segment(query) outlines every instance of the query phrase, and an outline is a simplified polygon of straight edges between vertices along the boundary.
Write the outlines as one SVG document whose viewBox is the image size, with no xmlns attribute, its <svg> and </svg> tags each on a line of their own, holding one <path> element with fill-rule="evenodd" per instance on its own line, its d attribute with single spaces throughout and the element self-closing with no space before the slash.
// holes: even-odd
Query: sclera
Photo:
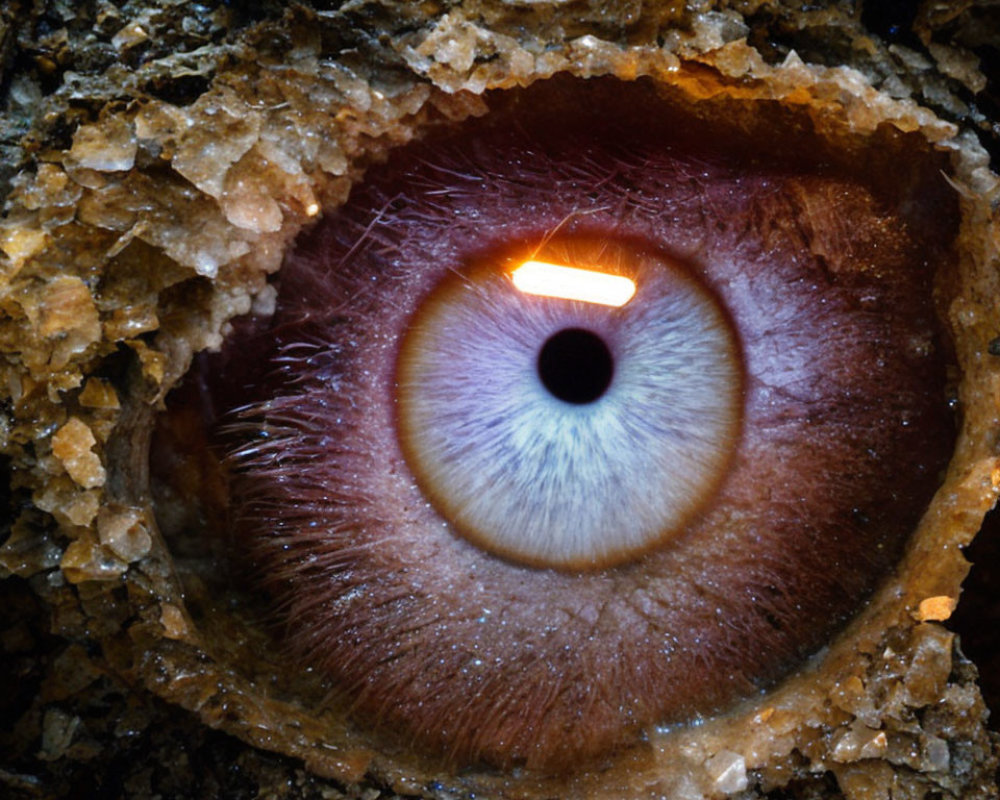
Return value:
<svg viewBox="0 0 1000 800">
<path fill-rule="evenodd" d="M 787 103 L 788 115 L 805 127 L 810 119 L 829 140 L 846 144 L 885 135 L 879 124 L 911 131 L 952 154 L 951 179 L 964 188 L 957 274 L 941 290 L 963 375 L 959 387 L 964 429 L 947 478 L 901 565 L 868 608 L 821 658 L 784 686 L 733 714 L 693 728 L 650 733 L 649 747 L 622 756 L 609 770 L 551 782 L 530 776 L 464 775 L 456 778 L 405 754 L 374 754 L 366 737 L 297 701 L 276 678 L 268 689 L 270 665 L 241 663 L 258 640 L 216 607 L 192 618 L 178 582 L 169 575 L 171 559 L 148 508 L 141 426 L 148 421 L 147 401 L 162 396 L 185 370 L 192 351 L 217 342 L 224 319 L 248 309 L 251 295 L 262 297 L 262 275 L 275 266 L 275 254 L 306 222 L 305 188 L 335 204 L 349 182 L 331 175 L 339 168 L 333 155 L 324 160 L 328 174 L 308 170 L 293 181 L 241 162 L 257 194 L 282 210 L 278 230 L 269 230 L 262 216 L 240 217 L 231 192 L 223 203 L 232 211 L 218 230 L 234 234 L 229 246 L 212 258 L 165 235 L 195 228 L 195 218 L 153 221 L 153 241 L 175 261 L 207 276 L 222 275 L 198 320 L 178 315 L 183 305 L 163 298 L 159 356 L 143 355 L 146 383 L 124 398 L 107 441 L 95 444 L 109 473 L 99 490 L 105 516 L 66 520 L 67 502 L 53 513 L 73 543 L 62 555 L 62 572 L 71 583 L 88 581 L 92 607 L 111 602 L 111 584 L 97 583 L 111 572 L 129 582 L 135 674 L 152 690 L 253 743 L 303 758 L 310 770 L 351 782 L 366 772 L 401 791 L 444 795 L 453 788 L 515 797 L 536 794 L 719 796 L 740 790 L 749 775 L 772 786 L 815 769 L 835 769 L 846 787 L 860 770 L 876 774 L 891 761 L 876 758 L 866 766 L 853 761 L 870 742 L 879 756 L 878 736 L 862 743 L 857 721 L 882 724 L 893 734 L 893 709 L 880 710 L 873 700 L 874 686 L 908 688 L 907 675 L 940 677 L 941 693 L 951 660 L 951 636 L 921 611 L 928 598 L 955 598 L 967 567 L 957 548 L 970 540 L 995 496 L 998 467 L 993 453 L 996 371 L 985 351 L 994 334 L 991 299 L 997 295 L 990 200 L 996 193 L 994 178 L 983 168 L 980 149 L 923 109 L 879 95 L 851 71 L 806 66 L 795 60 L 777 68 L 762 63 L 753 49 L 735 40 L 718 50 L 719 21 L 707 16 L 696 18 L 691 35 L 677 51 L 647 47 L 628 48 L 590 36 L 548 51 L 540 72 L 564 69 L 576 75 L 654 76 L 680 104 L 716 98 L 703 107 L 706 115 L 741 106 L 748 115 Z M 512 39 L 485 71 L 445 57 L 461 40 L 471 56 L 488 48 L 463 40 L 456 16 L 434 27 L 415 51 L 414 68 L 448 91 L 492 89 L 532 80 L 533 50 Z M 362 102 L 351 113 L 391 138 L 404 139 L 443 109 L 454 118 L 485 108 L 472 94 L 448 95 L 413 78 L 410 89 L 387 101 L 361 89 Z M 7 253 L 21 267 L 43 274 L 61 261 L 56 252 L 71 236 L 57 227 L 46 233 L 24 197 L 14 197 L 20 215 L 8 227 Z M 143 510 L 143 523 L 155 536 L 146 560 L 109 565 L 105 559 L 118 504 Z M 143 138 L 167 138 L 153 107 L 111 116 L 98 131 L 143 120 Z M 189 114 L 194 120 L 204 107 L 252 108 L 228 97 L 220 81 Z M 115 206 L 120 200 L 95 188 L 82 219 L 94 219 L 95 205 Z M 279 79 L 262 72 L 241 85 L 246 97 Z M 82 353 L 71 354 L 63 375 L 90 370 Z M 222 192 L 207 180 L 195 183 L 199 202 Z M 281 78 L 290 87 L 325 80 L 305 73 Z M 96 634 L 121 652 L 117 629 L 104 626 Z M 277 129 L 287 120 L 278 107 L 259 112 Z M 100 429 L 98 414 L 85 405 L 78 415 L 91 428 Z M 184 175 L 183 146 L 174 152 L 174 169 Z M 139 180 L 137 192 L 151 200 L 157 190 Z M 36 480 L 54 490 L 58 469 Z M 356 157 L 348 171 L 356 179 L 366 156 Z M 58 189 L 43 184 L 41 195 L 54 201 Z M 916 656 L 929 660 L 930 668 L 910 668 Z M 333 125 L 342 142 L 357 134 Z M 327 115 L 307 122 L 324 132 Z M 25 321 L 26 342 L 41 340 Z M 11 374 L 26 376 L 37 367 L 30 363 Z M 74 159 L 86 155 L 82 135 Z M 851 752 L 848 734 L 860 744 Z"/>
</svg>

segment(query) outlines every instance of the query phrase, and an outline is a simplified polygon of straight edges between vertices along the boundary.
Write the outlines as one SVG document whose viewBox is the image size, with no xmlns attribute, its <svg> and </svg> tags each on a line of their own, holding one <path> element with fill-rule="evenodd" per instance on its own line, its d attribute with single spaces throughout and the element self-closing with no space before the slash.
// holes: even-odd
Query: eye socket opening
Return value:
<svg viewBox="0 0 1000 800">
<path fill-rule="evenodd" d="M 226 593 L 219 596 L 214 593 L 219 586 L 217 570 L 213 570 L 212 564 L 217 562 L 219 552 L 232 547 L 232 542 L 225 542 L 221 547 L 217 537 L 214 545 L 207 545 L 200 533 L 194 533 L 190 530 L 178 530 L 175 525 L 173 533 L 168 532 L 168 538 L 179 552 L 187 546 L 194 546 L 196 559 L 201 561 L 201 575 L 188 584 L 192 596 L 202 598 L 200 622 L 223 644 L 218 651 L 222 657 L 233 664 L 255 683 L 269 683 L 277 688 L 274 693 L 283 697 L 294 697 L 297 703 L 303 698 L 323 698 L 328 687 L 324 686 L 323 680 L 314 675 L 295 676 L 286 678 L 274 677 L 284 671 L 280 658 L 261 657 L 262 652 L 275 652 L 273 631 L 261 635 L 260 617 L 267 615 L 271 600 L 247 590 L 239 575 L 245 569 L 237 561 L 228 560 L 234 566 L 233 581 L 222 580 Z M 608 383 L 598 391 L 592 388 L 582 394 L 573 394 L 573 398 L 585 398 L 582 403 L 595 402 L 613 381 L 614 361 L 612 357 L 610 367 L 595 370 L 598 380 L 592 380 L 591 385 L 597 385 L 606 379 Z M 856 145 L 845 148 L 843 152 L 824 152 L 824 169 L 837 170 L 844 163 L 855 158 L 863 149 Z M 891 184 L 888 168 L 880 168 L 874 172 L 874 182 L 890 196 L 914 189 Z M 891 130 L 876 133 L 875 138 L 890 146 L 899 147 L 908 154 L 911 143 Z M 786 110 L 775 107 L 775 120 L 762 127 L 778 126 L 786 122 Z M 219 361 L 207 356 L 205 372 L 197 373 L 202 376 L 217 371 Z M 208 467 L 222 476 L 228 468 L 217 453 L 216 463 Z M 928 212 L 916 207 L 911 209 L 915 224 Z M 802 153 L 792 154 L 792 162 L 808 160 L 805 146 Z M 930 164 L 922 174 L 925 175 L 937 169 L 937 163 L 932 158 Z M 542 368 L 540 351 L 539 356 L 539 376 L 544 382 L 546 370 Z M 528 101 L 507 97 L 512 106 Z M 242 621 L 233 619 L 232 608 L 237 608 L 237 616 L 242 615 Z M 215 479 L 195 481 L 204 485 L 212 485 Z M 159 504 L 170 504 L 169 499 L 160 499 Z M 203 508 L 197 515 L 206 517 Z M 708 111 L 698 110 L 701 114 L 710 115 Z M 172 527 L 166 523 L 162 525 L 166 530 Z M 228 601 L 220 602 L 222 596 L 228 597 Z M 499 100 L 498 104 L 501 108 L 505 101 Z M 558 393 L 550 387 L 553 394 L 558 397 Z M 173 423 L 167 422 L 167 428 L 172 427 Z M 331 705 L 339 705 L 335 699 Z M 232 606 L 223 610 L 225 604 Z M 159 445 L 156 452 L 162 453 Z M 200 587 L 195 584 L 204 581 Z"/>
</svg>

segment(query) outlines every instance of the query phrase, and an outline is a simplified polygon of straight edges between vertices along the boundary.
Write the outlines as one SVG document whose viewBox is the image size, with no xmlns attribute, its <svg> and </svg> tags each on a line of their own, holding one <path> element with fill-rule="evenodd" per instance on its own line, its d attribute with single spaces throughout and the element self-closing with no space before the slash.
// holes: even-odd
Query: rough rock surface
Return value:
<svg viewBox="0 0 1000 800">
<path fill-rule="evenodd" d="M 12 797 L 178 797 L 588 796 L 665 794 L 677 798 L 995 798 L 998 741 L 987 729 L 976 673 L 945 626 L 968 567 L 958 550 L 973 537 L 1000 484 L 995 448 L 1000 372 L 987 351 L 996 336 L 1000 189 L 988 161 L 998 153 L 996 13 L 987 2 L 923 3 L 915 13 L 890 12 L 880 3 L 679 2 L 607 4 L 596 0 L 314 3 L 12 0 L 0 12 L 0 65 L 4 103 L 0 126 L 0 190 L 7 196 L 0 243 L 0 466 L 9 476 L 9 520 L 0 532 L 0 671 L 11 690 L 0 699 L 0 788 Z M 682 81 L 693 91 L 801 104 L 858 136 L 887 123 L 920 134 L 952 158 L 951 179 L 963 198 L 963 264 L 948 315 L 963 375 L 957 398 L 966 410 L 960 452 L 900 571 L 838 642 L 773 694 L 686 734 L 654 732 L 648 751 L 602 774 L 562 779 L 440 774 L 402 753 L 381 753 L 348 724 L 329 742 L 327 724 L 282 695 L 258 691 L 251 674 L 234 666 L 258 643 L 245 628 L 190 607 L 150 508 L 146 460 L 150 418 L 199 350 L 219 346 L 233 317 L 271 302 L 266 278 L 278 269 L 286 246 L 320 209 L 341 203 L 366 166 L 422 131 L 485 112 L 481 92 L 518 86 L 561 71 Z"/>
</svg>

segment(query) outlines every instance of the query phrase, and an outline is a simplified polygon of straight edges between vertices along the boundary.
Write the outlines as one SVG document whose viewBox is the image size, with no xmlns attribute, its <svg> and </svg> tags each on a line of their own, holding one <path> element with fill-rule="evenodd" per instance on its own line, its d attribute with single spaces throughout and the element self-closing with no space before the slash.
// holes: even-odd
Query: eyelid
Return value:
<svg viewBox="0 0 1000 800">
<path fill-rule="evenodd" d="M 198 297 L 199 290 L 197 286 L 178 286 L 174 296 L 163 301 L 175 303 L 175 318 L 164 315 L 169 323 L 168 333 L 181 353 L 174 361 L 163 357 L 143 339 L 131 338 L 128 347 L 137 354 L 143 379 L 154 382 L 165 377 L 170 381 L 178 371 L 188 347 L 200 347 L 213 342 L 213 335 L 198 332 L 190 320 L 184 320 L 178 311 L 182 306 L 179 297 Z M 153 244 L 144 241 L 141 231 L 129 257 L 116 263 L 120 265 L 136 265 L 142 261 L 137 252 L 147 255 L 156 252 L 153 247 L 164 248 L 175 258 L 187 260 L 197 269 L 209 272 L 214 268 L 213 260 L 216 256 L 210 245 L 202 238 L 195 237 L 191 243 L 144 234 Z M 7 252 L 20 264 L 44 265 L 47 270 L 59 263 L 54 254 L 44 249 L 51 246 L 48 233 L 39 232 L 45 230 L 32 221 L 21 226 L 15 225 L 18 236 L 6 238 Z M 150 594 L 145 610 L 152 615 L 149 631 L 155 641 L 163 634 L 154 631 L 157 624 L 161 624 L 164 630 L 177 637 L 174 641 L 185 642 L 189 636 L 188 645 L 197 640 L 196 627 L 183 611 L 178 612 L 183 623 L 176 624 L 175 611 L 169 611 L 168 607 L 180 608 L 184 606 L 157 599 Z M 942 510 L 962 518 L 965 527 L 950 531 L 941 526 L 929 538 L 940 543 L 963 541 L 969 537 L 976 523 L 970 519 L 991 502 L 989 493 L 980 496 L 963 483 L 961 492 L 973 495 L 970 499 L 971 512 L 959 506 L 958 501 L 951 505 L 946 504 Z M 917 548 L 911 555 L 908 571 L 922 565 L 927 576 L 924 585 L 925 590 L 946 594 L 954 592 L 957 586 L 954 576 L 936 562 L 936 550 L 924 552 Z M 985 420 L 984 402 L 977 389 L 969 388 L 974 382 L 986 386 L 993 370 L 987 365 L 977 365 L 970 355 L 971 350 L 965 349 L 963 365 L 968 369 L 963 391 L 963 402 L 970 413 L 981 421 Z M 989 315 L 987 309 L 977 306 L 973 299 L 955 300 L 955 316 L 959 319 L 958 326 L 963 332 L 963 346 L 968 347 L 968 342 L 981 340 L 989 325 L 985 320 Z M 85 547 L 77 548 L 73 555 L 80 557 L 77 562 L 65 556 L 66 575 L 78 577 L 93 577 L 98 563 L 98 556 L 102 552 L 99 539 L 88 540 L 85 535 L 80 535 Z M 72 503 L 64 501 L 71 497 L 74 502 L 89 489 L 81 493 L 73 485 L 53 483 L 55 494 L 46 502 L 53 506 L 54 510 L 68 530 L 72 530 L 73 518 L 68 514 L 87 514 L 86 509 L 76 509 Z M 966 441 L 963 456 L 970 465 L 970 484 L 981 480 L 989 484 L 989 467 L 992 463 L 979 444 Z M 81 447 L 75 452 L 86 460 L 87 451 L 103 453 L 106 460 L 128 448 L 123 429 L 118 428 L 109 444 L 105 445 L 97 434 L 93 448 Z M 237 299 L 230 303 L 217 296 L 213 301 L 212 313 L 205 312 L 205 319 L 211 319 L 210 326 L 218 327 L 218 320 L 234 307 L 245 305 L 246 295 L 239 291 L 233 291 Z M 116 480 L 127 486 L 133 483 L 123 474 L 136 463 L 133 455 L 114 466 L 110 466 L 112 492 L 122 492 L 121 486 L 115 486 Z M 36 377 L 23 372 L 17 377 L 20 384 L 17 390 L 24 402 L 35 403 L 30 399 L 37 390 L 31 386 Z M 70 326 L 58 329 L 65 334 L 69 342 L 67 347 L 70 351 L 89 335 L 85 328 Z M 80 411 L 88 428 L 99 433 L 108 420 L 93 410 Z M 884 606 L 878 606 L 869 616 L 873 618 L 883 617 L 889 618 L 898 613 L 901 605 L 890 603 L 883 597 Z M 62 176 L 48 173 L 40 183 L 38 191 L 47 198 L 55 197 L 57 193 L 55 186 L 47 184 L 49 180 L 62 180 Z M 863 91 L 860 97 L 848 94 L 848 111 L 861 112 L 868 97 Z M 198 662 L 192 651 L 178 660 L 177 665 L 169 667 L 178 676 L 184 672 L 185 659 L 187 667 Z M 242 699 L 234 701 L 235 705 L 245 704 L 244 710 L 249 718 L 253 716 L 252 702 L 248 700 L 252 693 L 244 686 L 229 698 L 242 692 L 246 692 Z M 963 161 L 956 167 L 959 181 L 972 181 L 970 162 Z M 969 219 L 979 219 L 982 223 L 988 216 L 988 211 L 981 205 L 966 210 Z M 117 321 L 125 331 L 134 330 L 140 316 L 127 313 L 124 320 Z M 137 398 L 127 390 L 121 392 L 127 411 L 134 414 Z M 238 245 L 223 254 L 222 259 L 233 257 L 246 241 L 239 232 L 233 232 Z M 109 295 L 113 295 L 115 291 L 124 291 L 125 277 L 119 274 L 112 283 L 113 288 L 107 289 Z M 339 769 L 342 776 L 352 776 L 351 757 L 343 757 Z M 66 423 L 56 415 L 57 422 L 51 416 L 44 419 L 44 424 L 52 429 L 62 429 Z M 83 357 L 80 353 L 72 353 L 73 366 L 64 373 L 71 378 L 67 383 L 72 383 L 73 371 Z M 134 489 L 138 494 L 125 493 L 118 498 L 136 503 L 142 502 L 140 489 Z M 906 589 L 901 582 L 886 590 L 886 596 L 896 589 L 903 591 L 905 596 L 919 590 L 912 587 Z M 941 134 L 941 128 L 937 123 L 929 122 L 926 129 L 930 138 Z M 50 558 L 52 542 L 47 534 L 40 539 L 31 541 L 46 545 L 46 558 Z M 116 246 L 116 235 L 99 239 L 101 248 Z M 183 692 L 172 686 L 163 691 L 169 692 L 176 691 L 174 698 L 186 703 L 195 702 L 184 698 Z M 162 591 L 162 597 L 178 597 L 168 585 L 157 587 L 157 592 Z M 225 123 L 221 123 L 222 130 L 211 128 L 214 137 L 223 138 L 229 134 Z M 49 294 L 50 298 L 61 297 L 80 298 L 83 307 L 83 293 Z M 163 564 L 169 563 L 166 554 L 157 546 L 153 554 Z M 906 124 L 908 111 L 894 109 L 889 113 L 899 113 L 900 124 Z M 19 201 L 21 211 L 28 209 L 30 202 L 25 194 Z M 175 185 L 171 190 L 182 200 L 185 194 Z M 290 201 L 291 195 L 285 195 L 283 189 L 278 192 L 283 199 L 289 200 L 289 208 L 295 207 Z M 38 343 L 37 330 L 28 335 L 34 345 Z M 218 224 L 218 217 L 213 213 L 207 221 L 212 225 Z M 836 79 L 826 74 L 827 86 L 836 85 Z M 722 82 L 715 85 L 722 91 L 733 91 Z M 460 83 L 461 77 L 450 73 L 446 78 Z M 151 195 L 145 195 L 153 208 L 159 208 Z M 624 58 L 618 63 L 623 72 L 628 66 Z M 783 710 L 780 706 L 782 699 L 775 700 L 779 715 Z M 188 334 L 191 338 L 190 343 L 182 343 L 181 339 Z M 439 97 L 437 101 L 447 106 L 447 98 Z M 41 404 L 47 413 L 51 413 L 51 407 Z M 79 440 L 85 444 L 89 441 L 85 436 Z M 32 309 L 29 302 L 28 311 L 38 311 L 37 307 Z M 331 163 L 336 160 L 335 154 L 330 156 Z M 158 605 L 160 610 L 158 617 L 155 613 Z M 323 764 L 319 763 L 316 768 L 323 769 Z M 43 559 L 38 564 L 50 563 Z M 224 671 L 219 670 L 220 681 Z M 174 267 L 163 266 L 165 271 Z M 265 263 L 265 257 L 261 256 L 261 263 Z M 25 469 L 20 463 L 17 469 Z M 794 696 L 792 692 L 783 697 Z M 149 677 L 150 682 L 154 682 L 155 678 Z M 66 246 L 77 247 L 75 243 Z M 164 283 L 171 283 L 165 277 Z M 76 572 L 71 571 L 75 564 Z M 202 123 L 209 125 L 203 118 Z M 37 246 L 43 249 L 33 250 Z M 252 279 L 259 281 L 259 276 Z"/>
</svg>

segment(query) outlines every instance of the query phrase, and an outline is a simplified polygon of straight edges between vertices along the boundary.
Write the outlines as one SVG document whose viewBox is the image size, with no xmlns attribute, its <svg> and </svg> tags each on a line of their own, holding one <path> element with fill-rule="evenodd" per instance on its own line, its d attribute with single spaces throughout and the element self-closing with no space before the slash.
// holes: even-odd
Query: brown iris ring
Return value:
<svg viewBox="0 0 1000 800">
<path fill-rule="evenodd" d="M 636 293 L 618 306 L 599 295 L 594 299 L 558 297 L 519 289 L 510 272 L 522 259 L 482 255 L 459 274 L 450 273 L 416 309 L 403 335 L 395 376 L 397 420 L 402 451 L 422 490 L 449 524 L 478 546 L 521 563 L 565 569 L 606 567 L 627 561 L 680 536 L 694 516 L 710 502 L 724 478 L 738 440 L 742 417 L 743 369 L 738 342 L 716 297 L 675 260 L 611 239 L 562 236 L 532 249 L 534 259 L 526 264 L 584 282 L 545 289 L 572 295 L 600 276 L 631 280 Z M 571 403 L 552 390 L 584 392 Z"/>
</svg>

